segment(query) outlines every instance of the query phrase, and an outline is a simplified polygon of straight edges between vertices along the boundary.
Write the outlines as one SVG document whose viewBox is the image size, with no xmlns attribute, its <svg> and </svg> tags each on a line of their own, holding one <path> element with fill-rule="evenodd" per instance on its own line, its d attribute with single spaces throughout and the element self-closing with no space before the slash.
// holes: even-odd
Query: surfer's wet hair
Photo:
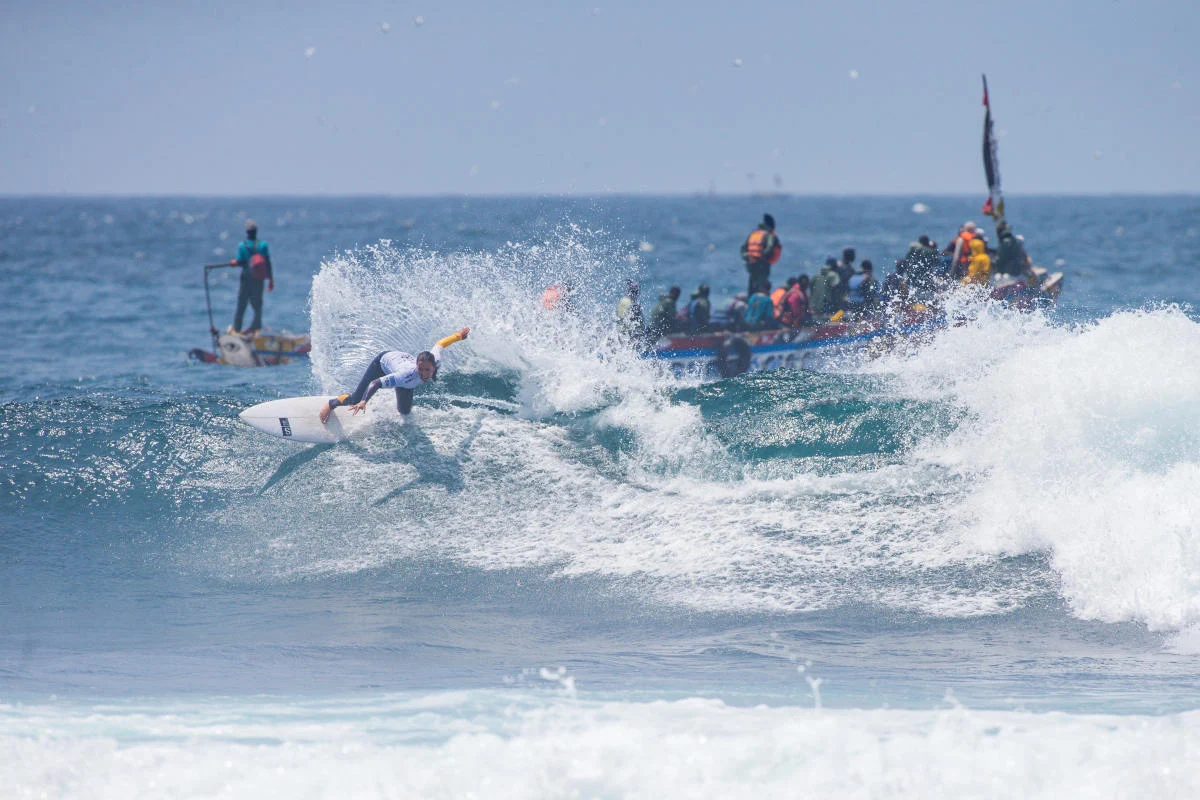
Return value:
<svg viewBox="0 0 1200 800">
<path fill-rule="evenodd" d="M 436 380 L 438 368 L 438 364 L 432 352 L 427 351 L 423 351 L 417 354 L 416 359 L 418 363 L 426 361 L 434 365 L 434 371 L 431 380 Z"/>
</svg>

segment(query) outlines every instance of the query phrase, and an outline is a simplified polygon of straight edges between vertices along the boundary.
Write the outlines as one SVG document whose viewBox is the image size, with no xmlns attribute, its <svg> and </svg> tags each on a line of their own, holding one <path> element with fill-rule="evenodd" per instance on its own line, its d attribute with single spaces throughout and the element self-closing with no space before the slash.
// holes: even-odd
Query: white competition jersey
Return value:
<svg viewBox="0 0 1200 800">
<path fill-rule="evenodd" d="M 395 351 L 389 351 L 381 357 L 380 364 L 386 373 L 380 380 L 381 388 L 396 388 L 415 389 L 423 383 L 417 371 L 417 366 L 416 356 L 407 352 Z M 434 358 L 435 364 L 440 364 L 441 354 L 444 348 L 440 345 L 435 345 L 430 351 Z"/>
</svg>

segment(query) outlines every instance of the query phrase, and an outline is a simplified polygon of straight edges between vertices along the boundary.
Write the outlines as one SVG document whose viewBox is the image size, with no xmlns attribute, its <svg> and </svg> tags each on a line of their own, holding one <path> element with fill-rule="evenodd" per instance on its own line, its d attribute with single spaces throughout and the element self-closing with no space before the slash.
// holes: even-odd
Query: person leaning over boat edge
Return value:
<svg viewBox="0 0 1200 800">
<path fill-rule="evenodd" d="M 263 288 L 265 281 L 268 291 L 273 291 L 274 286 L 272 265 L 268 246 L 266 242 L 257 240 L 257 224 L 252 219 L 248 219 L 245 224 L 246 239 L 239 243 L 237 257 L 230 261 L 230 266 L 242 266 L 242 271 L 233 327 L 233 332 L 244 333 L 260 330 L 262 326 Z M 250 329 L 243 329 L 242 325 L 247 304 L 251 306 L 254 313 Z"/>
<path fill-rule="evenodd" d="M 354 415 L 364 411 L 369 400 L 380 388 L 394 388 L 402 422 L 406 422 L 412 407 L 414 389 L 435 379 L 444 348 L 467 338 L 471 327 L 464 327 L 457 332 L 438 341 L 430 351 L 422 351 L 415 356 L 403 351 L 385 351 L 378 354 L 365 371 L 354 393 L 341 395 L 330 400 L 327 406 L 321 409 L 318 415 L 321 423 L 327 423 L 332 411 L 339 406 L 350 406 Z"/>
</svg>

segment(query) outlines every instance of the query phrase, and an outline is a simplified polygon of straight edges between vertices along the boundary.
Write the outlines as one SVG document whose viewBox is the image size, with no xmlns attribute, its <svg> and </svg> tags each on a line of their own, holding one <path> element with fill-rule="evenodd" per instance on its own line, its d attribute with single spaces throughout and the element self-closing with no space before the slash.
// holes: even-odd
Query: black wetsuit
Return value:
<svg viewBox="0 0 1200 800">
<path fill-rule="evenodd" d="M 365 371 L 356 389 L 351 395 L 338 398 L 338 405 L 354 405 L 367 398 L 368 390 L 372 381 L 383 377 L 387 372 L 382 365 L 381 361 L 388 351 L 383 351 L 376 356 Z M 397 407 L 400 413 L 406 415 L 411 412 L 413 404 L 413 390 L 397 386 L 394 390 L 396 395 Z"/>
</svg>

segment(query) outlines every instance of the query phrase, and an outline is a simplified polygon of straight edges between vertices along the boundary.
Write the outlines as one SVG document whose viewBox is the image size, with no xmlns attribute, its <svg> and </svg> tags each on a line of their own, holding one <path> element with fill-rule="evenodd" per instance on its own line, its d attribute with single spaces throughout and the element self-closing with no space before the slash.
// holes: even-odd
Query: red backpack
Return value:
<svg viewBox="0 0 1200 800">
<path fill-rule="evenodd" d="M 258 251 L 259 243 L 257 240 L 249 240 L 251 254 L 249 260 L 250 274 L 253 279 L 264 280 L 269 277 L 269 261 L 263 254 Z"/>
</svg>

